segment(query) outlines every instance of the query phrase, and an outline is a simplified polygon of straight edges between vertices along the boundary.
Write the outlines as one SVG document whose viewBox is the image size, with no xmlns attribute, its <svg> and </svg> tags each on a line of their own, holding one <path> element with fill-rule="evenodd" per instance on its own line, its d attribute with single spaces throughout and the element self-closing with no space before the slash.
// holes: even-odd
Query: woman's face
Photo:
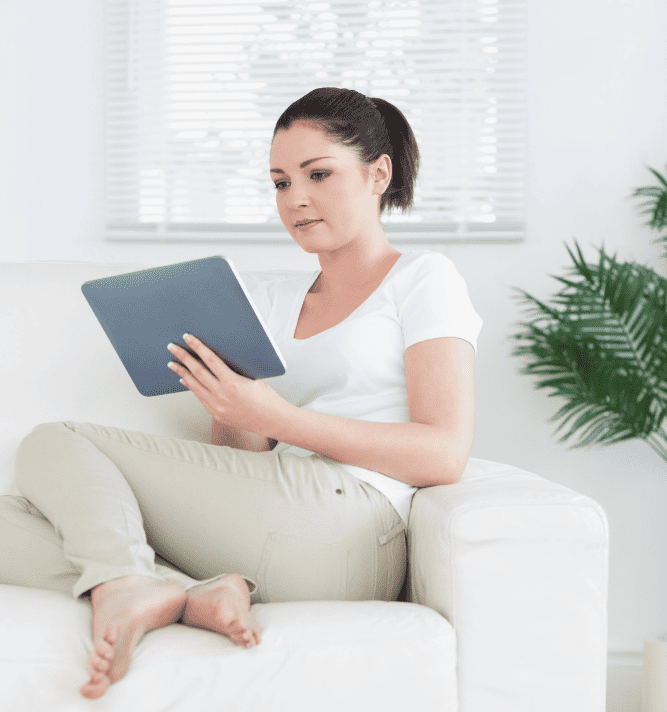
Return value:
<svg viewBox="0 0 667 712">
<path fill-rule="evenodd" d="M 325 252 L 341 246 L 372 232 L 373 228 L 379 221 L 379 198 L 386 188 L 391 177 L 391 164 L 388 156 L 382 156 L 365 171 L 352 150 L 330 140 L 324 132 L 313 124 L 297 121 L 289 129 L 277 131 L 272 145 L 270 159 L 270 174 L 277 190 L 277 205 L 281 220 L 294 240 L 307 252 Z"/>
</svg>

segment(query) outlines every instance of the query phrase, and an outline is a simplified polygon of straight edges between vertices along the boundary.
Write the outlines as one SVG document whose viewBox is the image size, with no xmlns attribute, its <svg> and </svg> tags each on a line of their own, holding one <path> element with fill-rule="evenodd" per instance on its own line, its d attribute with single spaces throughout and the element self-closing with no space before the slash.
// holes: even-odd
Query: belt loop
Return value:
<svg viewBox="0 0 667 712">
<path fill-rule="evenodd" d="M 406 530 L 405 522 L 401 521 L 387 533 L 378 537 L 378 541 L 380 545 L 384 545 L 390 541 L 395 537 L 402 533 Z"/>
</svg>

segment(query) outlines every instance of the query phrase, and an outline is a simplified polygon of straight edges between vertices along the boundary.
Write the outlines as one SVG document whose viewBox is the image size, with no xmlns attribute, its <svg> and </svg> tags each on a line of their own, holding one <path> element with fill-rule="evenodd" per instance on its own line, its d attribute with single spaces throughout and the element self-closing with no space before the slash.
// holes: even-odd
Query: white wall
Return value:
<svg viewBox="0 0 667 712">
<path fill-rule="evenodd" d="M 622 260 L 634 260 L 666 274 L 662 251 L 629 196 L 635 187 L 655 182 L 644 163 L 663 172 L 667 161 L 667 41 L 667 4 L 662 0 L 530 0 L 530 114 L 527 241 L 516 245 L 396 244 L 397 249 L 435 249 L 451 256 L 468 283 L 472 299 L 484 322 L 477 360 L 477 419 L 473 456 L 514 464 L 593 496 L 607 511 L 611 534 L 609 609 L 609 648 L 613 651 L 641 651 L 643 639 L 667 630 L 667 465 L 641 442 L 584 450 L 570 450 L 553 435 L 557 426 L 547 422 L 561 404 L 532 387 L 531 379 L 518 373 L 520 361 L 512 356 L 509 338 L 523 312 L 510 287 L 517 286 L 541 298 L 549 298 L 560 286 L 549 274 L 561 274 L 570 262 L 564 243 L 577 238 L 590 262 L 598 256 L 595 247 L 603 243 Z M 304 253 L 295 245 L 121 245 L 101 242 L 103 186 L 103 23 L 102 0 L 1 0 L 0 5 L 0 261 L 64 260 L 163 264 L 222 252 L 232 258 L 241 270 L 278 268 L 317 269 L 316 257 Z"/>
</svg>

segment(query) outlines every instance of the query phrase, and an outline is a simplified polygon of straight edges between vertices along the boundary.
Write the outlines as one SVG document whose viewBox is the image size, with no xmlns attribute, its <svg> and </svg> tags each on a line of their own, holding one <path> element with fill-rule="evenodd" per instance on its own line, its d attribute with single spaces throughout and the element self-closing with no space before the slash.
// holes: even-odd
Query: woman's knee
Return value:
<svg viewBox="0 0 667 712">
<path fill-rule="evenodd" d="M 21 492 L 35 480 L 41 478 L 49 469 L 45 466 L 52 455 L 54 444 L 69 432 L 63 421 L 39 423 L 21 441 L 16 451 L 14 473 L 16 483 Z"/>
<path fill-rule="evenodd" d="M 22 442 L 32 441 L 38 438 L 49 436 L 53 433 L 63 432 L 67 430 L 66 423 L 65 421 L 52 421 L 48 422 L 40 423 L 34 426 L 31 432 L 30 432 L 24 437 Z"/>
</svg>

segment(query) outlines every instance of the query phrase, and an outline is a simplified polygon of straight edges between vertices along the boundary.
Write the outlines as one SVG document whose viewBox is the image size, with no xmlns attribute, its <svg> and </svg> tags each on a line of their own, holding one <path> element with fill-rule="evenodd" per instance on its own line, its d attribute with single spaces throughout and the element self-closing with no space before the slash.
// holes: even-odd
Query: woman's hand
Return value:
<svg viewBox="0 0 667 712">
<path fill-rule="evenodd" d="M 186 333 L 183 337 L 188 346 L 198 355 L 210 371 L 193 357 L 186 349 L 174 344 L 169 344 L 168 349 L 183 365 L 170 361 L 168 366 L 181 377 L 181 381 L 198 399 L 211 416 L 216 420 L 267 437 L 272 437 L 272 425 L 281 417 L 281 410 L 287 403 L 270 386 L 259 379 L 253 380 L 240 375 L 231 370 L 214 352 L 193 336 Z"/>
</svg>

